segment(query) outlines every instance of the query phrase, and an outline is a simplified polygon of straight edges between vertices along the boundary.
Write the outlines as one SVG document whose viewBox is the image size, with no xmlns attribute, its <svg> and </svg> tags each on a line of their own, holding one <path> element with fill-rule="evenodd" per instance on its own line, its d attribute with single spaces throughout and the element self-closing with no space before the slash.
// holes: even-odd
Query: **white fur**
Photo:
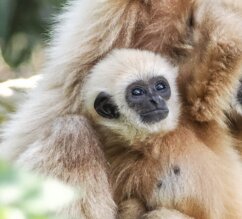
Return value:
<svg viewBox="0 0 242 219">
<path fill-rule="evenodd" d="M 83 80 L 91 67 L 96 60 L 108 52 L 113 46 L 114 42 L 119 35 L 123 24 L 119 21 L 128 3 L 125 3 L 119 7 L 111 4 L 116 0 L 70 0 L 63 14 L 58 18 L 58 22 L 53 33 L 53 39 L 47 51 L 45 64 L 42 71 L 43 79 L 39 82 L 38 86 L 29 96 L 27 101 L 20 106 L 18 112 L 12 116 L 11 120 L 4 128 L 2 132 L 0 150 L 0 157 L 14 162 L 21 159 L 21 164 L 37 172 L 41 172 L 49 176 L 56 177 L 55 169 L 45 168 L 45 163 L 48 158 L 48 153 L 36 161 L 36 157 L 40 157 L 39 152 L 40 148 L 47 146 L 42 140 L 46 140 L 46 132 L 52 129 L 53 125 L 58 118 L 80 117 L 82 104 L 80 102 L 79 93 L 79 89 L 82 85 Z M 81 198 L 82 203 L 70 209 L 67 213 L 75 218 L 100 218 L 114 218 L 114 214 L 115 208 L 110 194 L 106 192 L 109 185 L 102 182 L 89 182 L 87 177 L 82 180 L 78 179 L 76 172 L 65 171 L 63 168 L 61 174 L 63 178 L 69 175 L 68 184 L 75 181 L 78 188 L 88 188 L 89 195 L 83 201 Z M 67 160 L 56 160 L 60 153 L 57 146 L 66 146 L 60 145 L 54 145 L 46 151 L 56 150 L 52 158 L 53 162 L 56 161 L 56 165 Z M 80 173 L 84 174 L 86 171 L 88 176 L 93 175 L 96 171 L 91 171 L 80 167 Z M 91 148 L 88 144 L 88 139 L 83 138 L 83 144 L 79 147 L 86 149 Z M 102 191 L 95 193 L 91 185 L 98 187 L 102 187 Z M 104 177 L 106 173 L 104 168 L 103 171 L 97 170 Z M 92 162 L 97 158 L 93 157 L 85 162 Z M 31 157 L 26 157 L 27 152 L 31 150 Z M 85 122 L 82 122 L 82 131 L 86 127 Z M 71 148 L 72 152 L 75 153 L 76 148 Z M 101 181 L 103 177 L 97 177 L 97 180 Z M 101 42 L 100 39 L 106 39 Z M 89 127 L 89 131 L 93 130 Z M 93 134 L 93 138 L 97 137 Z M 79 83 L 74 83 L 78 80 Z"/>
<path fill-rule="evenodd" d="M 94 67 L 92 71 L 89 75 L 86 81 L 85 86 L 81 92 L 84 99 L 87 113 L 92 115 L 97 122 L 110 128 L 125 136 L 126 138 L 131 139 L 138 135 L 142 135 L 157 132 L 167 132 L 175 129 L 177 124 L 180 110 L 179 100 L 177 91 L 176 80 L 178 69 L 170 64 L 165 58 L 151 52 L 131 49 L 119 49 L 112 52 Z M 169 113 L 167 118 L 159 122 L 152 124 L 147 124 L 143 123 L 135 111 L 129 107 L 125 99 L 125 91 L 128 86 L 129 85 L 138 80 L 148 81 L 151 78 L 157 76 L 163 76 L 169 82 L 171 89 L 171 97 L 167 102 Z M 104 118 L 98 115 L 94 109 L 94 102 L 97 96 L 101 92 L 106 92 L 112 96 L 120 111 L 121 117 L 118 121 Z"/>
<path fill-rule="evenodd" d="M 85 67 L 93 62 L 99 57 L 106 53 L 112 46 L 121 29 L 120 17 L 126 6 L 125 2 L 121 7 L 117 8 L 116 6 L 110 7 L 112 0 L 71 0 L 64 13 L 59 16 L 57 24 L 53 33 L 53 41 L 48 49 L 46 53 L 46 61 L 45 66 L 42 71 L 43 77 L 38 86 L 29 96 L 28 100 L 19 109 L 17 113 L 13 115 L 11 120 L 3 129 L 1 138 L 3 142 L 0 146 L 0 157 L 5 159 L 14 160 L 31 145 L 42 137 L 44 131 L 49 128 L 55 119 L 64 115 L 80 113 L 80 99 L 70 96 L 75 94 L 75 88 L 72 83 L 77 78 L 84 78 L 89 70 Z M 115 14 L 114 18 L 110 21 L 110 14 Z M 104 37 L 105 41 L 99 42 Z"/>
</svg>

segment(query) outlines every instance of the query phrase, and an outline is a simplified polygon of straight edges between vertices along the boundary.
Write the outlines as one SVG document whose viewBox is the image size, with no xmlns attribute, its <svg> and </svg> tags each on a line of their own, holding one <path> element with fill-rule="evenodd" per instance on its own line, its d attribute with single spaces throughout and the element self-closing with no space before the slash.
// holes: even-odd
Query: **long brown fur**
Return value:
<svg viewBox="0 0 242 219">
<path fill-rule="evenodd" d="M 189 218 L 187 217 L 206 219 L 220 218 L 227 219 L 237 219 L 241 217 L 241 172 L 240 163 L 237 155 L 233 148 L 233 142 L 226 130 L 220 128 L 216 123 L 212 124 L 194 124 L 186 118 L 181 118 L 184 122 L 173 132 L 165 136 L 154 136 L 144 142 L 136 142 L 139 146 L 135 145 L 132 150 L 124 149 L 109 153 L 112 170 L 112 177 L 115 193 L 114 197 L 116 202 L 120 204 L 120 218 L 126 218 L 127 212 L 126 207 L 130 206 L 129 199 L 138 199 L 136 205 L 140 205 L 137 212 L 136 207 L 129 211 L 129 218 L 140 218 L 141 216 L 149 218 L 156 210 L 157 218 L 161 217 L 164 210 L 168 211 L 167 215 L 171 214 L 169 210 L 176 209 L 178 212 L 173 215 L 184 213 L 183 218 Z M 155 192 L 157 192 L 162 191 L 160 197 L 155 197 Z M 149 212 L 146 216 L 143 212 Z M 123 145 L 114 145 L 117 147 Z M 139 147 L 138 151 L 134 150 Z"/>
<path fill-rule="evenodd" d="M 64 182 L 84 191 L 83 195 L 76 200 L 66 212 L 69 217 L 94 219 L 115 218 L 116 207 L 113 202 L 107 178 L 105 159 L 100 149 L 100 145 L 95 133 L 90 126 L 88 121 L 82 116 L 82 103 L 80 103 L 80 91 L 87 75 L 92 67 L 113 48 L 140 48 L 163 53 L 176 63 L 184 62 L 190 58 L 193 50 L 194 42 L 192 26 L 193 26 L 193 11 L 202 6 L 204 1 L 186 0 L 107 0 L 103 1 L 95 0 L 73 0 L 59 19 L 59 23 L 54 32 L 53 41 L 47 52 L 45 66 L 43 70 L 43 79 L 36 90 L 30 95 L 29 99 L 12 119 L 3 132 L 3 141 L 1 145 L 1 156 L 5 159 L 9 159 L 38 172 L 53 177 L 57 177 Z M 234 20 L 227 19 L 225 28 L 229 34 L 234 24 Z M 195 112 L 202 107 L 198 104 L 191 109 Z M 212 24 L 215 18 L 211 18 L 211 23 L 207 24 L 209 32 Z M 214 11 L 207 8 L 208 14 Z M 230 8 L 231 0 L 226 7 Z M 197 90 L 204 91 L 199 86 Z M 204 116 L 199 112 L 198 116 Z M 208 16 L 203 13 L 202 17 Z M 216 8 L 216 3 L 212 3 Z M 236 10 L 231 7 L 231 11 Z"/>
<path fill-rule="evenodd" d="M 194 29 L 194 44 L 192 52 L 194 56 L 188 61 L 182 64 L 178 82 L 183 103 L 180 123 L 176 130 L 167 134 L 155 134 L 143 140 L 137 140 L 130 145 L 125 138 L 121 139 L 109 130 L 100 129 L 105 153 L 110 163 L 111 169 L 111 177 L 114 193 L 114 200 L 120 205 L 119 218 L 144 218 L 148 219 L 161 218 L 229 219 L 240 219 L 242 214 L 242 191 L 241 187 L 242 179 L 241 161 L 235 148 L 236 142 L 226 125 L 227 119 L 225 112 L 229 111 L 231 100 L 239 85 L 239 80 L 241 76 L 242 58 L 242 40 L 241 33 L 236 33 L 231 29 L 241 27 L 242 22 L 241 17 L 231 13 L 223 8 L 213 8 L 213 5 L 207 5 L 203 8 L 197 9 L 194 19 L 197 25 Z M 208 13 L 208 7 L 213 11 Z M 230 23 L 233 19 L 234 26 Z"/>
<path fill-rule="evenodd" d="M 241 170 L 241 163 L 237 152 L 234 148 L 236 143 L 226 126 L 225 112 L 229 110 L 231 100 L 238 86 L 241 75 L 242 60 L 241 23 L 240 18 L 234 17 L 234 26 L 236 23 L 238 32 L 231 30 L 225 33 L 223 27 L 229 30 L 230 26 L 225 27 L 227 17 L 212 20 L 213 30 L 209 29 L 210 15 L 213 19 L 213 14 L 206 14 L 205 24 L 201 23 L 195 31 L 197 35 L 196 43 L 192 52 L 194 56 L 191 60 L 182 65 L 178 80 L 183 106 L 181 121 L 177 129 L 164 136 L 164 132 L 149 137 L 144 140 L 134 142 L 130 145 L 126 140 L 118 137 L 110 130 L 100 129 L 103 142 L 105 153 L 111 165 L 111 179 L 114 191 L 114 199 L 120 206 L 119 218 L 170 218 L 168 217 L 207 219 L 241 219 L 242 193 L 241 187 L 242 181 Z"/>
</svg>

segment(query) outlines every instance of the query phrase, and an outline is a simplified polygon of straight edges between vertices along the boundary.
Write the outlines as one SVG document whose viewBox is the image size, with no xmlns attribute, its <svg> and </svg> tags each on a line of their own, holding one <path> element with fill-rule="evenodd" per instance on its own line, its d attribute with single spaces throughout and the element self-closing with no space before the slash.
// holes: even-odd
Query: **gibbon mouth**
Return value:
<svg viewBox="0 0 242 219">
<path fill-rule="evenodd" d="M 169 110 L 167 109 L 156 109 L 154 110 L 148 111 L 144 113 L 141 113 L 140 116 L 143 122 L 148 123 L 154 123 L 159 122 L 164 119 L 167 118 L 168 114 L 169 114 Z"/>
<path fill-rule="evenodd" d="M 169 113 L 169 110 L 167 109 L 154 109 L 156 110 L 152 110 L 142 113 L 140 113 L 141 116 L 145 116 L 149 114 L 156 113 L 165 113 L 163 114 Z"/>
</svg>

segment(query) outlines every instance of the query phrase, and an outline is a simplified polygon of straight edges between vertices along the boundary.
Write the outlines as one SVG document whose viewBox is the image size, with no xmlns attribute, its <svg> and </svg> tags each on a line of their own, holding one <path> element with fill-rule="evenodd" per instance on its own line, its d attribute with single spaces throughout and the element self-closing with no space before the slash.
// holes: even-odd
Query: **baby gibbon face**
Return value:
<svg viewBox="0 0 242 219">
<path fill-rule="evenodd" d="M 163 131 L 166 132 L 173 130 L 176 126 L 179 115 L 179 104 L 176 83 L 177 69 L 174 67 L 164 58 L 151 52 L 131 49 L 120 49 L 112 52 L 95 66 L 87 80 L 83 91 L 85 104 L 86 108 L 86 112 L 92 116 L 94 120 L 100 124 L 108 127 L 112 130 L 118 133 L 127 136 L 133 136 L 139 134 L 151 133 Z"/>
<path fill-rule="evenodd" d="M 169 111 L 166 101 L 168 101 L 171 95 L 170 87 L 168 82 L 165 78 L 161 76 L 157 76 L 146 81 L 140 80 L 134 82 L 127 87 L 125 91 L 125 100 L 127 104 L 139 117 L 141 122 L 145 124 L 155 124 L 168 117 Z M 97 113 L 101 116 L 108 119 L 117 119 L 120 117 L 119 108 L 116 104 L 111 95 L 102 91 L 96 98 L 94 103 L 94 107 Z"/>
<path fill-rule="evenodd" d="M 140 117 L 140 119 L 143 123 L 152 124 L 157 123 L 168 117 L 169 111 L 166 101 L 168 101 L 171 95 L 170 87 L 168 82 L 165 78 L 161 76 L 157 76 L 147 81 L 140 80 L 133 83 L 128 86 L 126 90 L 126 101 L 129 107 L 135 111 Z"/>
</svg>

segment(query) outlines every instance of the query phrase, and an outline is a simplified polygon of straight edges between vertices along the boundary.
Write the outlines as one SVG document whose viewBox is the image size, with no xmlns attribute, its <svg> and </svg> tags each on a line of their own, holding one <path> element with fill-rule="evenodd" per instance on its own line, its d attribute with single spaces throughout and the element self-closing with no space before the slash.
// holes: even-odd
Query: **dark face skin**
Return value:
<svg viewBox="0 0 242 219">
<path fill-rule="evenodd" d="M 161 77 L 155 77 L 146 82 L 142 81 L 137 81 L 127 87 L 126 92 L 126 100 L 130 108 L 131 108 L 140 116 L 141 120 L 145 123 L 155 123 L 160 121 L 164 119 L 168 116 L 169 112 L 166 102 L 171 96 L 171 92 L 170 87 L 168 82 L 165 78 L 160 76 Z"/>
<path fill-rule="evenodd" d="M 169 84 L 165 78 L 160 76 L 161 77 L 156 77 L 149 80 L 148 82 L 140 81 L 135 82 L 128 86 L 125 93 L 126 95 L 126 99 L 128 106 L 136 112 L 140 117 L 143 122 L 150 124 L 158 122 L 164 119 L 168 116 L 169 111 L 166 102 L 170 97 L 171 93 Z M 120 114 L 117 106 L 112 99 L 110 95 L 102 91 L 97 97 L 94 104 L 94 108 L 99 115 L 105 118 L 111 119 L 115 119 L 119 118 Z"/>
<path fill-rule="evenodd" d="M 240 80 L 240 85 L 239 89 L 237 93 L 237 98 L 238 102 L 242 105 L 242 80 Z"/>
</svg>

